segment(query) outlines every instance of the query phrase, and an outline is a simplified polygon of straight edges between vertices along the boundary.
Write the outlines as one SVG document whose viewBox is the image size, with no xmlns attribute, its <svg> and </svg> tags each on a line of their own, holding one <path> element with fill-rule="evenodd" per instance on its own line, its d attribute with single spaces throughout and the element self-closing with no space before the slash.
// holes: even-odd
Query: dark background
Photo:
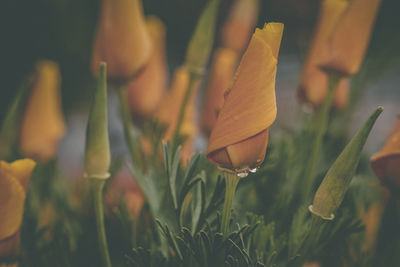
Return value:
<svg viewBox="0 0 400 267">
<path fill-rule="evenodd" d="M 0 70 L 1 87 L 0 92 L 0 122 L 23 77 L 30 73 L 36 60 L 43 58 L 48 58 L 59 63 L 62 74 L 62 84 L 63 104 L 66 114 L 70 110 L 87 102 L 91 86 L 93 82 L 89 67 L 93 37 L 99 9 L 100 0 L 2 0 L 1 9 Z M 281 54 L 293 54 L 304 57 L 316 18 L 319 4 L 319 0 L 261 0 L 261 10 L 259 18 L 259 26 L 266 21 L 277 21 L 285 23 L 285 32 L 281 50 Z M 184 51 L 196 21 L 206 1 L 202 0 L 143 0 L 145 13 L 159 16 L 165 23 L 167 27 L 167 38 L 168 60 L 171 70 L 183 62 Z M 390 68 L 399 70 L 399 57 L 400 53 L 399 10 L 400 5 L 398 0 L 383 0 L 374 31 L 369 51 L 370 56 L 379 57 L 388 61 Z M 224 19 L 231 4 L 232 0 L 221 0 L 219 26 Z"/>
</svg>

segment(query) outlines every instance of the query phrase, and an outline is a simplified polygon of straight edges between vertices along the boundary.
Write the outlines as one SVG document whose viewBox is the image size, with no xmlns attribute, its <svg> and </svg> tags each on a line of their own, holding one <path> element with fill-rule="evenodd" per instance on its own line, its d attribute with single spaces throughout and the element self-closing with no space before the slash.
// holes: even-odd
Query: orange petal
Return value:
<svg viewBox="0 0 400 267">
<path fill-rule="evenodd" d="M 222 43 L 224 47 L 234 50 L 238 53 L 241 54 L 244 50 L 248 44 L 252 32 L 257 22 L 258 16 L 259 4 L 259 0 L 236 0 L 232 7 L 229 15 L 227 20 L 223 25 L 221 34 L 222 38 Z"/>
<path fill-rule="evenodd" d="M 175 130 L 179 114 L 185 93 L 189 84 L 189 70 L 185 67 L 179 67 L 175 72 L 173 78 L 170 91 L 166 93 L 165 97 L 156 113 L 156 117 L 160 123 L 167 126 L 167 130 L 163 140 L 171 140 L 172 137 Z M 199 85 L 200 79 L 194 83 L 186 110 L 180 132 L 181 135 L 189 137 L 194 135 L 197 131 L 197 128 L 195 118 L 195 99 Z"/>
<path fill-rule="evenodd" d="M 16 231 L 18 232 L 9 237 L 5 239 L 0 239 L 0 258 L 4 258 L 13 257 L 17 256 L 20 240 L 20 231 Z M 6 266 L 10 266 L 12 265 L 8 265 Z"/>
<path fill-rule="evenodd" d="M 324 69 L 345 75 L 353 75 L 357 73 L 363 60 L 368 44 L 377 13 L 381 0 L 351 0 L 347 8 L 338 21 L 328 40 L 318 65 Z"/>
<path fill-rule="evenodd" d="M 206 87 L 206 91 L 203 109 L 202 110 L 202 127 L 205 132 L 210 133 L 217 119 L 217 115 L 223 105 L 224 101 L 224 92 L 231 84 L 235 69 L 238 63 L 238 54 L 231 49 L 225 48 L 218 48 L 214 54 L 213 59 L 211 70 L 208 79 Z"/>
<path fill-rule="evenodd" d="M 164 25 L 161 20 L 154 16 L 149 16 L 147 19 L 147 27 L 151 37 L 154 49 L 152 54 L 148 62 L 141 72 L 127 85 L 127 95 L 130 108 L 132 113 L 139 118 L 145 118 L 151 116 L 160 102 L 162 95 L 166 88 L 168 78 L 165 45 L 166 30 Z"/>
<path fill-rule="evenodd" d="M 328 79 L 326 73 L 319 69 L 318 64 L 325 44 L 333 30 L 339 19 L 348 6 L 348 0 L 326 0 L 321 3 L 320 12 L 317 24 L 311 44 L 301 75 L 298 90 L 298 94 L 300 101 L 308 103 L 315 107 L 319 107 L 324 102 L 328 88 Z M 343 98 L 344 94 L 343 93 L 349 89 L 342 89 L 348 86 L 348 81 L 340 80 L 338 88 L 334 90 L 339 91 L 340 96 L 337 103 L 342 106 L 347 101 Z"/>
<path fill-rule="evenodd" d="M 279 23 L 270 23 L 265 25 L 262 30 L 257 30 L 253 36 L 248 48 L 242 59 L 232 87 L 227 96 L 214 128 L 211 134 L 207 150 L 208 156 L 215 151 L 243 141 L 264 131 L 272 124 L 276 116 L 275 78 L 276 74 L 277 56 L 283 31 L 283 24 Z"/>
<path fill-rule="evenodd" d="M 126 81 L 131 78 L 146 64 L 150 57 L 152 47 L 150 38 L 144 20 L 142 4 L 140 0 L 120 0 L 116 1 L 110 0 L 102 0 L 101 9 L 94 44 L 92 59 L 92 70 L 96 77 L 99 73 L 99 66 L 101 62 L 107 62 L 107 74 L 110 79 Z"/>
<path fill-rule="evenodd" d="M 66 130 L 61 104 L 60 87 L 61 79 L 58 65 L 52 61 L 42 60 L 37 63 L 36 68 L 36 75 L 35 80 L 29 100 L 26 108 L 21 127 L 20 140 L 20 148 L 22 153 L 29 157 L 36 158 L 43 161 L 47 161 L 55 156 L 58 148 L 58 143 L 64 135 Z"/>
<path fill-rule="evenodd" d="M 382 149 L 371 157 L 372 166 L 376 174 L 381 180 L 384 184 L 388 185 L 392 185 L 396 186 L 400 189 L 400 117 L 398 117 L 396 125 L 394 130 L 385 144 Z"/>
<path fill-rule="evenodd" d="M 25 197 L 26 195 L 26 188 L 35 164 L 32 160 L 28 159 L 15 161 L 11 164 L 4 161 L 0 161 L 0 237 L 0 241 L 11 236 L 17 232 L 20 228 L 22 221 Z"/>
</svg>

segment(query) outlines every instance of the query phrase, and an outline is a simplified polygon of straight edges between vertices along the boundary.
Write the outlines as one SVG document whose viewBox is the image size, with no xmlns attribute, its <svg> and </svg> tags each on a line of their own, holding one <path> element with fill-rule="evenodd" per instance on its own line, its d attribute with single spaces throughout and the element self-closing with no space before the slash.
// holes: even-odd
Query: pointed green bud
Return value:
<svg viewBox="0 0 400 267">
<path fill-rule="evenodd" d="M 363 126 L 347 145 L 328 171 L 317 191 L 314 198 L 313 204 L 309 208 L 310 212 L 319 217 L 326 220 L 332 220 L 334 217 L 334 212 L 340 205 L 354 175 L 359 162 L 362 150 L 369 134 L 377 118 L 383 110 L 383 107 L 378 107 L 367 120 Z"/>
<path fill-rule="evenodd" d="M 85 177 L 89 178 L 104 179 L 108 178 L 109 174 L 108 172 L 110 164 L 110 150 L 108 130 L 107 107 L 107 99 L 106 64 L 101 62 L 100 67 L 100 71 L 94 96 L 92 103 L 87 126 L 86 135 L 85 160 Z"/>
<path fill-rule="evenodd" d="M 205 9 L 201 15 L 198 21 L 193 35 L 192 36 L 186 52 L 186 57 L 185 64 L 192 73 L 201 74 L 203 71 L 206 65 L 211 53 L 215 31 L 216 22 L 219 0 L 210 0 Z"/>
<path fill-rule="evenodd" d="M 25 108 L 26 96 L 30 85 L 32 81 L 32 77 L 30 76 L 24 79 L 18 91 L 17 95 L 13 101 L 5 117 L 0 129 L 0 159 L 6 159 L 12 156 L 13 151 L 16 151 L 17 142 L 18 142 L 19 133 L 21 118 Z"/>
</svg>

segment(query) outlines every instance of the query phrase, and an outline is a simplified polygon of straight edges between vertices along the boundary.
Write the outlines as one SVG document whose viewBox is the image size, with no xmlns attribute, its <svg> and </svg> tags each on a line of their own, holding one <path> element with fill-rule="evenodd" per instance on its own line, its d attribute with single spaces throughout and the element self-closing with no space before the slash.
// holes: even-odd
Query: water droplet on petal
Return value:
<svg viewBox="0 0 400 267">
<path fill-rule="evenodd" d="M 255 172 L 259 169 L 257 167 L 249 170 L 251 173 L 257 173 Z"/>
<path fill-rule="evenodd" d="M 238 177 L 243 178 L 247 177 L 248 176 L 248 172 L 246 171 L 241 171 L 243 172 L 238 172 L 237 175 Z"/>
</svg>

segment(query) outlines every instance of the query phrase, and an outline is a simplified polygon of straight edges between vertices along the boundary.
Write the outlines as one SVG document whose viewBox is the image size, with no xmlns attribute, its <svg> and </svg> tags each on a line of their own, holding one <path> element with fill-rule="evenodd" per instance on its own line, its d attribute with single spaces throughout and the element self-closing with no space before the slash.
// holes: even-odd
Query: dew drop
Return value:
<svg viewBox="0 0 400 267">
<path fill-rule="evenodd" d="M 243 172 L 238 172 L 237 175 L 238 177 L 243 178 L 247 177 L 248 176 L 248 172 L 246 171 L 241 171 Z"/>
<path fill-rule="evenodd" d="M 257 167 L 249 170 L 251 173 L 257 173 L 255 172 L 259 169 Z"/>
</svg>

